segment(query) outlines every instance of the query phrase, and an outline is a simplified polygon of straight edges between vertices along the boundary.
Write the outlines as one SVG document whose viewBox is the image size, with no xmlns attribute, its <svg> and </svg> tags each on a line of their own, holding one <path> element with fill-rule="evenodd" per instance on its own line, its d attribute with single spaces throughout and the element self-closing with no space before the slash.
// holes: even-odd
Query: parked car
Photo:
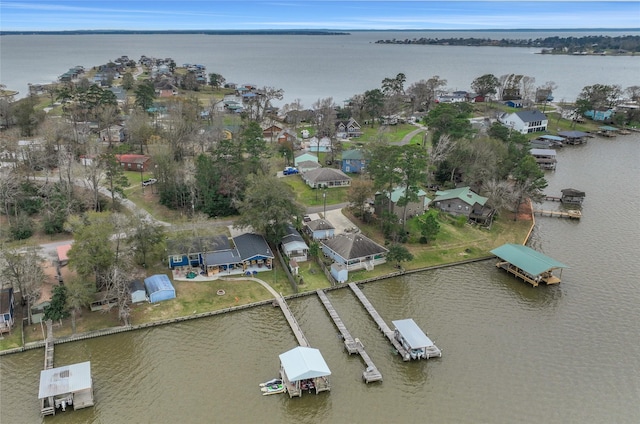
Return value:
<svg viewBox="0 0 640 424">
<path fill-rule="evenodd" d="M 283 171 L 283 175 L 292 175 L 297 174 L 300 172 L 296 169 L 298 168 L 287 166 L 289 167 L 285 167 Z"/>
<path fill-rule="evenodd" d="M 157 179 L 153 178 L 149 179 L 148 179 L 142 182 L 142 186 L 145 187 L 156 183 L 157 181 Z"/>
</svg>

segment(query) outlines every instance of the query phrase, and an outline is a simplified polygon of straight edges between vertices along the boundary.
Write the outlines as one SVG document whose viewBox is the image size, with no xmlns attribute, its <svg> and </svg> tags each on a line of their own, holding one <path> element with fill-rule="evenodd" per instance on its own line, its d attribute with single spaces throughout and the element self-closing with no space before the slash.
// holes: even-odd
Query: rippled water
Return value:
<svg viewBox="0 0 640 424">
<path fill-rule="evenodd" d="M 331 370 L 332 392 L 292 399 L 287 396 L 261 396 L 257 384 L 277 375 L 279 354 L 295 346 L 295 340 L 279 309 L 267 306 L 211 318 L 56 346 L 55 361 L 59 365 L 91 360 L 96 400 L 96 407 L 40 419 L 37 390 L 43 355 L 42 349 L 0 358 L 0 423 L 64 422 L 69 423 L 112 423 L 135 422 L 164 423 L 240 423 L 262 421 L 285 423 L 378 423 L 432 421 L 448 423 L 640 423 L 640 286 L 637 242 L 640 238 L 638 184 L 640 180 L 640 133 L 611 140 L 593 139 L 585 146 L 567 147 L 558 152 L 558 170 L 548 174 L 550 195 L 558 195 L 562 188 L 574 187 L 587 193 L 581 222 L 539 216 L 531 246 L 569 265 L 559 286 L 533 288 L 496 269 L 492 261 L 452 267 L 364 285 L 363 291 L 386 321 L 412 317 L 444 351 L 441 359 L 403 363 L 349 289 L 330 292 L 329 297 L 353 336 L 360 338 L 385 379 L 382 383 L 364 384 L 360 378 L 365 365 L 357 355 L 347 356 L 334 325 L 315 296 L 294 299 L 289 303 L 312 346 L 319 348 Z M 559 208 L 553 202 L 545 208 Z"/>
</svg>

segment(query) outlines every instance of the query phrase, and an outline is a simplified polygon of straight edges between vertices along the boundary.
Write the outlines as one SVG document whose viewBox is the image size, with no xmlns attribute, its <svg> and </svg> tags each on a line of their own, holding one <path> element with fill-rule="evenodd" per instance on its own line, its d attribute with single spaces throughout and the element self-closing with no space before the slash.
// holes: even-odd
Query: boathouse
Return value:
<svg viewBox="0 0 640 424">
<path fill-rule="evenodd" d="M 584 132 L 578 131 L 562 131 L 557 134 L 563 138 L 563 144 L 577 145 L 586 143 L 589 136 L 589 134 Z"/>
<path fill-rule="evenodd" d="M 287 391 L 291 397 L 297 396 L 301 397 L 304 390 L 317 393 L 330 390 L 330 385 L 327 377 L 332 374 L 322 355 L 318 349 L 307 347 L 299 346 L 279 355 L 281 365 L 280 374 Z"/>
<path fill-rule="evenodd" d="M 556 151 L 553 149 L 540 149 L 534 148 L 530 150 L 530 154 L 534 157 L 536 162 L 541 169 L 550 170 L 555 170 L 557 162 L 556 155 Z"/>
<path fill-rule="evenodd" d="M 560 283 L 562 270 L 568 266 L 549 257 L 526 246 L 517 244 L 505 244 L 495 249 L 490 252 L 502 260 L 495 265 L 503 269 L 519 278 L 520 278 L 536 287 L 541 281 L 548 285 Z M 553 274 L 556 270 L 560 270 L 559 277 Z"/>
<path fill-rule="evenodd" d="M 65 411 L 67 406 L 73 406 L 74 410 L 88 407 L 94 405 L 91 371 L 91 366 L 89 361 L 61 367 L 46 369 L 41 372 L 38 398 L 42 401 L 42 415 L 49 415 L 55 414 L 55 410 L 59 408 Z"/>
<path fill-rule="evenodd" d="M 394 320 L 392 323 L 395 327 L 394 334 L 395 339 L 409 352 L 411 359 L 428 359 L 432 357 L 441 357 L 441 352 L 432 341 L 420 328 L 413 319 Z"/>
<path fill-rule="evenodd" d="M 561 200 L 562 203 L 570 204 L 574 204 L 581 205 L 583 202 L 585 196 L 586 196 L 585 192 L 570 188 L 561 190 L 562 195 Z"/>
</svg>

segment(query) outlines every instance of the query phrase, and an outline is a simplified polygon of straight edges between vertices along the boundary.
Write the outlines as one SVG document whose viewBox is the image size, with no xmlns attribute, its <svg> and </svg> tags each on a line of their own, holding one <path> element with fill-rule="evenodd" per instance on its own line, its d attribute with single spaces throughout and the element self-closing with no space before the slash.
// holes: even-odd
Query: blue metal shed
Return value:
<svg viewBox="0 0 640 424">
<path fill-rule="evenodd" d="M 154 303 L 175 298 L 176 297 L 175 290 L 167 275 L 161 274 L 154 275 L 145 279 L 144 282 L 148 297 L 150 302 Z"/>
</svg>

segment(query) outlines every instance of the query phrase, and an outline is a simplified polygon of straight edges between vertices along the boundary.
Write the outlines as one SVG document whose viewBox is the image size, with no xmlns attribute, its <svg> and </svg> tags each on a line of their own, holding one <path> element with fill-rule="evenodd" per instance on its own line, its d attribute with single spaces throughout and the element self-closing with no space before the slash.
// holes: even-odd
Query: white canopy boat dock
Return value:
<svg viewBox="0 0 640 424">
<path fill-rule="evenodd" d="M 403 346 L 409 353 L 412 359 L 428 359 L 434 357 L 441 357 L 441 351 L 425 333 L 420 328 L 414 321 L 413 319 L 394 320 L 392 323 L 395 327 L 394 336 Z"/>
<path fill-rule="evenodd" d="M 290 397 L 296 396 L 301 397 L 304 390 L 313 391 L 317 393 L 330 390 L 330 385 L 327 377 L 332 374 L 319 350 L 314 348 L 299 346 L 279 355 L 281 365 L 280 372 L 283 383 Z"/>
<path fill-rule="evenodd" d="M 64 411 L 67 405 L 72 406 L 74 410 L 92 406 L 94 405 L 91 371 L 90 361 L 80 363 L 56 368 L 46 369 L 41 372 L 38 398 L 42 401 L 42 415 L 55 415 L 56 408 L 60 407 Z"/>
<path fill-rule="evenodd" d="M 536 287 L 541 282 L 548 284 L 557 284 L 561 282 L 562 269 L 568 268 L 568 266 L 526 246 L 517 244 L 505 244 L 495 249 L 490 252 L 502 260 L 495 265 Z M 559 276 L 552 274 L 556 270 L 560 270 Z"/>
</svg>

